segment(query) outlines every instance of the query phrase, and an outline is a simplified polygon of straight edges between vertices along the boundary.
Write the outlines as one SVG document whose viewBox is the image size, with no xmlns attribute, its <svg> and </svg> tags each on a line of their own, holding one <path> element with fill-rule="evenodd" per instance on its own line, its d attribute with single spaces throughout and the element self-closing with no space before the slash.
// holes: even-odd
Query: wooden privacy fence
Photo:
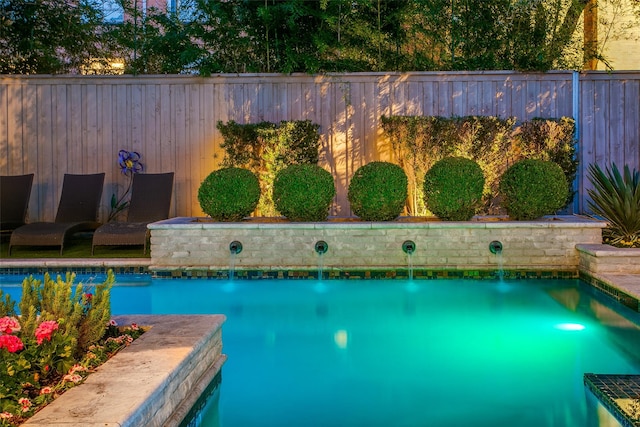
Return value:
<svg viewBox="0 0 640 427">
<path fill-rule="evenodd" d="M 338 191 L 332 215 L 349 216 L 350 212 L 346 194 L 350 178 L 358 167 L 375 160 L 393 160 L 391 145 L 380 129 L 381 115 L 427 115 L 452 116 L 479 115 L 514 116 L 520 121 L 541 117 L 573 116 L 579 124 L 579 160 L 577 212 L 586 210 L 586 166 L 594 161 L 604 166 L 611 162 L 640 169 L 640 72 L 589 73 L 555 72 L 540 74 L 525 74 L 513 72 L 462 72 L 368 73 L 313 75 L 282 75 L 264 74 L 218 75 L 207 78 L 187 76 L 0 76 L 0 174 L 35 173 L 28 220 L 54 220 L 64 173 L 106 173 L 101 216 L 106 218 L 112 193 L 122 192 L 126 182 L 117 165 L 117 154 L 120 149 L 139 151 L 147 172 L 176 172 L 172 216 L 202 216 L 197 199 L 197 190 L 203 179 L 219 166 L 224 154 L 220 146 L 222 139 L 216 125 L 217 121 L 253 122 L 309 119 L 321 126 L 321 165 L 333 173 Z"/>
</svg>

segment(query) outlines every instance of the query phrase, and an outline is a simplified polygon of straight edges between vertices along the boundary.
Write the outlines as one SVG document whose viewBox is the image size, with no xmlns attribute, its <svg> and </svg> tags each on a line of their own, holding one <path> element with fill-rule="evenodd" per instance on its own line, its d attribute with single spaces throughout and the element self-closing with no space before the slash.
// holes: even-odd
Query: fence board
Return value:
<svg viewBox="0 0 640 427">
<path fill-rule="evenodd" d="M 633 81 L 628 80 L 625 86 L 625 100 L 624 136 L 625 164 L 637 165 L 640 171 L 640 83 L 640 79 Z"/>
<path fill-rule="evenodd" d="M 375 160 L 393 160 L 392 146 L 380 127 L 380 115 L 483 115 L 514 116 L 519 121 L 540 117 L 572 116 L 572 74 L 568 72 L 526 74 L 501 72 L 398 73 L 368 73 L 312 75 L 281 75 L 263 74 L 219 75 L 206 78 L 183 76 L 98 77 L 92 76 L 0 76 L 0 174 L 36 172 L 36 178 L 29 217 L 29 221 L 54 219 L 63 173 L 107 172 L 102 211 L 103 218 L 107 216 L 111 194 L 122 191 L 126 182 L 116 164 L 118 149 L 139 150 L 148 172 L 176 171 L 176 180 L 171 215 L 202 215 L 197 200 L 197 190 L 204 177 L 219 166 L 224 156 L 216 123 L 234 120 L 240 123 L 309 119 L 320 125 L 321 139 L 320 163 L 334 174 L 338 192 L 332 214 L 350 215 L 346 194 L 351 175 L 362 165 Z M 586 166 L 592 162 L 606 164 L 612 161 L 640 169 L 640 72 L 588 72 L 580 75 L 580 115 L 578 119 L 580 134 L 579 210 L 586 210 Z"/>
</svg>

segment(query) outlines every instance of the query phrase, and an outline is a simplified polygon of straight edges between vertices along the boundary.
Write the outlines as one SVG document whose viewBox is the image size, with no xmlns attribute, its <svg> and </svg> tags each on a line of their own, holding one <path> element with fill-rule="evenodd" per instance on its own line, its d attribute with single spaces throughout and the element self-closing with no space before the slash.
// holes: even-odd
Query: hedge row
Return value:
<svg viewBox="0 0 640 427">
<path fill-rule="evenodd" d="M 569 183 L 574 181 L 578 163 L 575 158 L 574 121 L 570 118 L 564 117 L 557 119 L 535 119 L 517 124 L 515 118 L 500 118 L 492 116 L 472 116 L 447 118 L 435 116 L 382 116 L 382 127 L 390 140 L 398 163 L 405 171 L 409 179 L 409 193 L 408 211 L 412 215 L 426 215 L 427 210 L 421 190 L 423 186 L 426 172 L 439 160 L 452 156 L 469 158 L 477 162 L 483 171 L 485 182 L 481 213 L 488 214 L 502 213 L 498 192 L 499 179 L 509 166 L 522 159 L 528 158 L 552 161 L 560 165 Z M 565 206 L 572 200 L 574 194 L 568 194 Z"/>
<path fill-rule="evenodd" d="M 557 212 L 566 200 L 568 189 L 568 183 L 560 166 L 554 162 L 535 159 L 524 159 L 509 167 L 502 176 L 499 185 L 505 208 L 512 219 L 529 220 Z M 423 192 L 428 208 L 443 220 L 464 221 L 470 220 L 476 213 L 480 205 L 484 181 L 482 170 L 475 161 L 461 157 L 447 157 L 440 160 L 427 172 Z M 294 221 L 323 221 L 327 219 L 335 192 L 334 177 L 318 165 L 298 164 L 285 167 L 277 173 L 273 188 L 273 199 L 277 210 L 288 219 Z M 348 190 L 348 197 L 353 213 L 363 221 L 391 221 L 401 215 L 407 198 L 408 181 L 405 172 L 397 164 L 375 161 L 358 168 L 351 179 Z M 239 221 L 251 214 L 256 207 L 260 194 L 258 179 L 252 172 L 246 169 L 231 167 L 215 171 L 206 178 L 199 189 L 199 200 L 203 211 L 217 221 Z"/>
</svg>

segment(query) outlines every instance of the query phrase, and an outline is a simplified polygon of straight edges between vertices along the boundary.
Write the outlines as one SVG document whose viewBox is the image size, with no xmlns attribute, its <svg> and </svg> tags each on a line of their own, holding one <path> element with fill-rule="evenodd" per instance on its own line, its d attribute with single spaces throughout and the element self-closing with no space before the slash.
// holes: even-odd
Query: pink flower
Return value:
<svg viewBox="0 0 640 427">
<path fill-rule="evenodd" d="M 5 411 L 5 412 L 0 413 L 0 419 L 9 419 L 13 418 L 13 414 L 10 413 Z"/>
<path fill-rule="evenodd" d="M 47 386 L 48 387 L 43 387 L 40 391 L 40 395 L 49 394 L 50 394 L 54 391 L 53 390 L 52 388 Z"/>
<path fill-rule="evenodd" d="M 140 329 L 139 328 L 137 324 L 135 323 L 131 323 L 131 326 L 130 326 L 132 330 L 136 331 Z"/>
<path fill-rule="evenodd" d="M 113 342 L 117 344 L 117 345 L 121 345 L 123 344 L 125 339 L 123 335 L 116 337 L 109 337 L 105 342 L 105 343 L 109 343 Z"/>
<path fill-rule="evenodd" d="M 69 371 L 68 374 L 71 375 L 76 373 L 77 372 L 86 372 L 87 370 L 87 368 L 79 364 L 75 364 Z"/>
<path fill-rule="evenodd" d="M 19 331 L 20 330 L 20 326 L 17 320 L 14 318 L 7 316 L 0 318 L 0 333 L 10 334 L 15 331 Z"/>
<path fill-rule="evenodd" d="M 63 379 L 64 381 L 76 383 L 80 382 L 82 380 L 82 376 L 81 376 L 78 374 L 68 374 L 63 377 Z"/>
<path fill-rule="evenodd" d="M 109 326 L 118 326 L 117 322 L 113 319 L 111 319 L 108 325 Z"/>
<path fill-rule="evenodd" d="M 19 337 L 12 335 L 0 335 L 0 349 L 5 348 L 11 353 L 14 353 L 24 348 L 23 342 L 21 341 Z"/>
<path fill-rule="evenodd" d="M 43 321 L 36 329 L 35 334 L 37 341 L 38 346 L 45 340 L 50 341 L 52 335 L 55 330 L 58 330 L 59 326 L 56 321 Z"/>
<path fill-rule="evenodd" d="M 27 412 L 31 409 L 30 408 L 32 405 L 31 401 L 27 398 L 21 398 L 18 400 L 18 404 L 22 406 L 21 407 L 22 412 Z"/>
</svg>

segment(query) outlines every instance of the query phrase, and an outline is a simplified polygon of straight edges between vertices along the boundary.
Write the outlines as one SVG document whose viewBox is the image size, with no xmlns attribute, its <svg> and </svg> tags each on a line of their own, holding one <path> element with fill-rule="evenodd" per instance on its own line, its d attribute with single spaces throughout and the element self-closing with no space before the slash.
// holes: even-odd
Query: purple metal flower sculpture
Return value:
<svg viewBox="0 0 640 427">
<path fill-rule="evenodd" d="M 140 173 L 144 170 L 144 165 L 140 162 L 141 156 L 138 152 L 132 151 L 120 150 L 118 154 L 118 164 L 121 169 L 121 173 L 128 177 L 128 184 L 125 192 L 118 198 L 113 193 L 111 200 L 111 209 L 108 217 L 108 221 L 112 220 L 122 211 L 128 207 L 129 203 L 128 197 L 130 193 L 131 189 L 133 174 Z"/>
<path fill-rule="evenodd" d="M 125 150 L 120 150 L 118 154 L 118 162 L 122 173 L 128 176 L 132 176 L 133 174 L 142 172 L 144 168 L 143 164 L 139 162 L 141 157 L 139 153 L 134 151 L 130 152 Z"/>
</svg>

